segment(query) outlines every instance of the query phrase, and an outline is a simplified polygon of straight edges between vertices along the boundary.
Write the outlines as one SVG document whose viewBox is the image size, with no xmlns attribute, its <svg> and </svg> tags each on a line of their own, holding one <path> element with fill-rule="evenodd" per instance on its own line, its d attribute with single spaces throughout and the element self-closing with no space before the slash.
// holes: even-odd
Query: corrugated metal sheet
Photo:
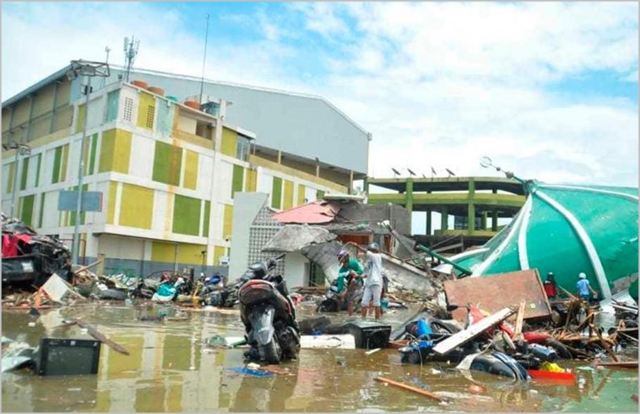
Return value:
<svg viewBox="0 0 640 414">
<path fill-rule="evenodd" d="M 543 317 L 551 315 L 551 309 L 536 269 L 492 275 L 487 277 L 472 277 L 444 282 L 444 287 L 447 298 L 449 304 L 465 305 L 469 302 L 490 313 L 494 313 L 508 306 L 518 305 L 523 298 L 526 302 L 524 319 Z M 455 320 L 464 321 L 466 317 L 466 309 L 461 308 L 451 312 Z"/>
</svg>

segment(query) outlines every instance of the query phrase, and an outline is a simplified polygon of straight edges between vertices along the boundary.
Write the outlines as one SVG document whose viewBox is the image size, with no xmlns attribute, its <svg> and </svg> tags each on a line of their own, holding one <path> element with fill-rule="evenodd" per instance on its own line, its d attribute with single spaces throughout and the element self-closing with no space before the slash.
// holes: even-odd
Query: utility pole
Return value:
<svg viewBox="0 0 640 414">
<path fill-rule="evenodd" d="M 82 208 L 83 181 L 84 171 L 84 160 L 85 144 L 87 133 L 90 95 L 91 91 L 91 78 L 96 76 L 106 78 L 110 76 L 110 71 L 107 63 L 78 60 L 71 62 L 71 68 L 67 73 L 67 79 L 71 81 L 75 80 L 80 76 L 84 76 L 87 80 L 87 84 L 85 87 L 85 113 L 79 158 L 77 199 L 76 204 L 76 214 L 74 226 L 74 230 L 72 250 L 72 256 L 73 264 L 78 264 L 80 234 L 79 230 Z"/>
</svg>

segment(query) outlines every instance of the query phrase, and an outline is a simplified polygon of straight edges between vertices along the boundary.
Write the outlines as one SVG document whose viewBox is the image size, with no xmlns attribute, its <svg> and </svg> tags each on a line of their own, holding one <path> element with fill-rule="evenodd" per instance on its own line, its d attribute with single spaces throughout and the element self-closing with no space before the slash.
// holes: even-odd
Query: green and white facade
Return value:
<svg viewBox="0 0 640 414">
<path fill-rule="evenodd" d="M 313 201 L 327 192 L 348 192 L 348 186 L 323 177 L 313 166 L 305 170 L 282 164 L 283 152 L 271 158 L 257 154 L 259 138 L 255 133 L 224 121 L 228 101 L 216 99 L 220 109 L 214 116 L 124 82 L 118 81 L 94 90 L 90 97 L 84 160 L 84 190 L 102 192 L 102 211 L 82 213 L 80 220 L 81 244 L 80 256 L 87 263 L 104 257 L 104 273 L 124 271 L 143 275 L 157 270 L 207 266 L 208 270 L 226 263 L 231 245 L 234 192 L 257 191 L 269 193 L 271 206 L 276 209 L 285 209 Z M 71 246 L 76 212 L 58 212 L 58 192 L 76 187 L 85 114 L 85 97 L 70 93 L 73 87 L 61 72 L 21 96 L 3 104 L 3 144 L 12 142 L 27 143 L 32 149 L 29 157 L 16 156 L 15 150 L 3 150 L 2 167 L 2 210 L 8 214 L 15 198 L 16 204 L 14 214 L 43 234 L 57 235 Z"/>
</svg>

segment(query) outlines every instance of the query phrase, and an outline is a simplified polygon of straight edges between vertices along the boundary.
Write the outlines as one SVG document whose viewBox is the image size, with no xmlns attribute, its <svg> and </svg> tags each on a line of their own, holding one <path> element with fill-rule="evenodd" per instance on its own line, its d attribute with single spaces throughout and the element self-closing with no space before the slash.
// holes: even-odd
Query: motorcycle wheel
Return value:
<svg viewBox="0 0 640 414">
<path fill-rule="evenodd" d="M 260 345 L 259 350 L 261 359 L 271 364 L 278 364 L 281 362 L 282 352 L 276 341 L 273 339 L 266 345 Z"/>
</svg>

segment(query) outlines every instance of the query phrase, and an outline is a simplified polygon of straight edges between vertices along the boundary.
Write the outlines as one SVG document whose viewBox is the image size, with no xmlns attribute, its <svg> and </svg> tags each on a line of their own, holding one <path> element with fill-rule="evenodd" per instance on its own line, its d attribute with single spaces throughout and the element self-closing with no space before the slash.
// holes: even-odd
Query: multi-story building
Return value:
<svg viewBox="0 0 640 414">
<path fill-rule="evenodd" d="M 83 190 L 102 192 L 102 211 L 82 212 L 80 219 L 80 257 L 86 264 L 103 257 L 104 273 L 126 271 L 144 275 L 156 270 L 192 267 L 210 269 L 227 263 L 231 242 L 234 193 L 245 191 L 268 192 L 273 209 L 286 209 L 322 197 L 325 192 L 348 193 L 354 179 L 362 178 L 366 171 L 369 135 L 322 99 L 234 85 L 216 91 L 217 84 L 205 83 L 201 110 L 180 102 L 200 91 L 200 81 L 183 77 L 148 79 L 150 85 L 167 89 L 147 88 L 140 82 L 125 83 L 116 69 L 105 82 L 95 81 L 87 112 L 80 79 L 68 80 L 66 67 L 3 103 L 2 110 L 2 141 L 9 149 L 13 143 L 25 143 L 32 149 L 27 157 L 3 148 L 2 210 L 16 215 L 41 233 L 56 236 L 71 244 L 75 222 L 75 211 L 58 211 L 59 191 L 76 189 L 84 122 L 88 112 L 85 148 Z M 350 164 L 349 157 L 339 153 L 342 139 L 358 152 Z M 244 119 L 259 119 L 253 123 L 244 124 Z M 299 110 L 306 105 L 319 110 Z M 131 79 L 144 79 L 134 74 Z"/>
</svg>

